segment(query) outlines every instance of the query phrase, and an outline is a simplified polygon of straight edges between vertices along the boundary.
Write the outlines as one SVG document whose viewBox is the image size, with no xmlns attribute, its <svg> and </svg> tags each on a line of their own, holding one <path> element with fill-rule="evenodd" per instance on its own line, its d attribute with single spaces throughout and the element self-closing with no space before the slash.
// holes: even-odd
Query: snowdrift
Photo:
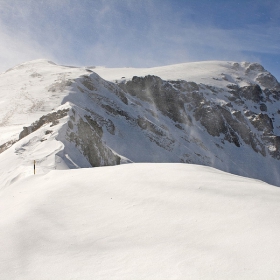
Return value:
<svg viewBox="0 0 280 280">
<path fill-rule="evenodd" d="M 259 181 L 228 174 L 209 167 L 187 164 L 129 164 L 117 166 L 56 171 L 34 176 L 28 176 L 20 181 L 14 183 L 0 192 L 0 279 L 123 279 L 169 279 L 279 279 L 280 271 L 280 245 L 279 241 L 280 199 L 280 192 L 278 188 Z"/>
</svg>

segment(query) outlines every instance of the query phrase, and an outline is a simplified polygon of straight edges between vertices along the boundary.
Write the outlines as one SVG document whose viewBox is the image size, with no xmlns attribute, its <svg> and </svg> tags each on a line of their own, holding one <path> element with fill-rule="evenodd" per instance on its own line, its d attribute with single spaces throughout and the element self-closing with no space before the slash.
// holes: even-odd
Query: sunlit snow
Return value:
<svg viewBox="0 0 280 280">
<path fill-rule="evenodd" d="M 31 176 L 18 183 L 12 185 L 0 193 L 1 202 L 0 207 L 0 279 L 166 279 L 278 279 L 280 271 L 280 242 L 279 244 L 280 194 L 279 189 L 259 181 L 232 175 L 207 167 L 182 164 L 130 164 L 121 166 L 61 171 L 53 171 L 45 175 Z"/>
<path fill-rule="evenodd" d="M 34 60 L 17 66 L 0 75 L 0 146 L 8 141 L 17 141 L 22 128 L 55 110 L 75 110 L 76 114 L 92 111 L 106 121 L 110 118 L 114 120 L 117 133 L 111 134 L 104 129 L 103 142 L 116 154 L 120 156 L 122 165 L 118 166 L 92 168 L 88 160 L 73 145 L 64 139 L 67 123 L 74 117 L 70 113 L 54 126 L 49 122 L 20 140 L 0 154 L 0 279 L 136 279 L 175 279 L 280 279 L 280 242 L 278 242 L 280 229 L 280 189 L 261 181 L 230 174 L 207 166 L 174 163 L 182 151 L 187 151 L 192 155 L 208 155 L 211 165 L 230 172 L 262 179 L 279 185 L 278 164 L 277 159 L 265 158 L 246 146 L 236 147 L 229 143 L 224 143 L 224 150 L 213 142 L 210 136 L 205 134 L 199 124 L 183 131 L 170 127 L 170 140 L 184 138 L 184 142 L 174 145 L 173 150 L 163 149 L 151 141 L 137 128 L 101 110 L 100 106 L 78 88 L 83 77 L 90 77 L 100 96 L 109 103 L 126 109 L 135 119 L 144 111 L 154 126 L 169 125 L 172 121 L 159 113 L 155 117 L 151 112 L 151 104 L 141 101 L 141 107 L 136 106 L 137 101 L 131 97 L 126 105 L 113 93 L 105 80 L 119 82 L 130 79 L 134 76 L 157 75 L 166 80 L 182 79 L 224 88 L 231 81 L 242 86 L 255 82 L 258 72 L 245 75 L 246 62 L 235 67 L 233 62 L 202 62 L 143 69 L 127 68 L 111 69 L 103 67 L 82 67 L 60 66 L 45 60 Z M 223 104 L 222 91 L 212 98 Z M 33 169 L 34 159 L 36 164 L 36 175 Z M 277 110 L 274 103 L 269 109 Z"/>
</svg>

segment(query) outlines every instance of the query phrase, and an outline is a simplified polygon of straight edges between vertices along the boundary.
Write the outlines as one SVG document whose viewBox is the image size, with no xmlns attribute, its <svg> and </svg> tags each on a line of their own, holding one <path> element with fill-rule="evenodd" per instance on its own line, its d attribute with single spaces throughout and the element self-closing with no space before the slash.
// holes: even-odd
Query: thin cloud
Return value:
<svg viewBox="0 0 280 280">
<path fill-rule="evenodd" d="M 52 54 L 35 41 L 21 33 L 10 32 L 8 29 L 3 30 L 0 26 L 0 39 L 1 43 L 0 46 L 0 60 L 1 62 L 0 67 L 0 71 L 4 71 L 16 64 L 35 59 L 43 57 L 53 59 Z"/>
<path fill-rule="evenodd" d="M 85 65 L 125 66 L 144 67 L 198 60 L 225 59 L 230 60 L 259 59 L 256 55 L 249 54 L 246 52 L 280 54 L 280 29 L 275 20 L 268 24 L 257 25 L 253 24 L 236 28 L 221 28 L 209 20 L 201 22 L 193 19 L 194 10 L 183 4 L 184 9 L 175 8 L 172 1 L 147 0 L 143 1 L 127 0 L 106 0 L 94 1 L 52 0 L 44 1 L 26 0 L 24 6 L 20 0 L 0 0 L 0 38 L 1 42 L 0 51 L 0 71 L 26 60 L 38 58 L 47 58 L 59 63 Z M 266 6 L 271 9 L 271 16 L 275 18 L 275 5 Z"/>
</svg>

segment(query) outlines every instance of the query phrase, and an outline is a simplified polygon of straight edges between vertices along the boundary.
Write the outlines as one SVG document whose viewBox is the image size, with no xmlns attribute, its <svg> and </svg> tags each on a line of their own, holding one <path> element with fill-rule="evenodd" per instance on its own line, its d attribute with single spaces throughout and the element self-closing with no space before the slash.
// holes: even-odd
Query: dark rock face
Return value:
<svg viewBox="0 0 280 280">
<path fill-rule="evenodd" d="M 196 120 L 201 122 L 201 123 L 206 129 L 209 134 L 213 136 L 219 136 L 224 135 L 223 138 L 224 140 L 234 144 L 239 148 L 241 144 L 241 139 L 247 144 L 251 146 L 255 152 L 259 152 L 263 155 L 265 155 L 265 149 L 263 144 L 254 136 L 246 122 L 245 118 L 243 116 L 240 112 L 236 112 L 233 114 L 227 109 L 220 106 L 216 106 L 212 107 L 203 107 L 196 110 L 195 113 Z"/>
<path fill-rule="evenodd" d="M 133 79 L 122 86 L 124 90 L 133 96 L 136 96 L 141 99 L 146 101 L 151 102 L 165 115 L 172 119 L 173 121 L 182 123 L 185 122 L 186 118 L 189 120 L 186 115 L 184 111 L 184 103 L 180 91 L 176 90 L 170 83 L 164 81 L 158 77 L 149 75 L 143 78 L 141 77 L 133 77 Z"/>
<path fill-rule="evenodd" d="M 71 86 L 72 82 L 71 80 L 61 80 L 53 84 L 49 87 L 48 91 L 52 92 L 56 92 L 58 91 L 62 92 L 66 87 Z"/>
<path fill-rule="evenodd" d="M 240 96 L 248 100 L 252 100 L 253 102 L 258 103 L 263 100 L 262 95 L 262 91 L 259 85 L 252 85 L 254 86 L 250 86 L 242 87 L 240 92 Z"/>
<path fill-rule="evenodd" d="M 196 120 L 196 121 L 200 121 L 202 125 L 206 128 L 209 134 L 213 136 L 220 136 L 221 133 L 225 133 L 227 132 L 227 128 L 224 120 L 221 113 L 215 107 L 213 108 L 209 106 L 206 107 L 202 106 L 204 107 L 198 107 L 195 111 L 194 116 Z"/>
<path fill-rule="evenodd" d="M 249 63 L 249 64 L 246 69 L 245 72 L 245 74 L 250 74 L 250 72 L 261 72 L 265 71 L 265 70 L 262 65 L 261 65 L 258 63 Z"/>
<path fill-rule="evenodd" d="M 9 148 L 19 140 L 11 140 L 1 145 L 0 146 L 0 154 Z"/>
<path fill-rule="evenodd" d="M 82 117 L 78 115 L 72 107 L 70 118 L 67 123 L 66 139 L 70 142 L 74 143 L 78 150 L 83 154 L 90 164 L 94 167 L 110 165 L 116 165 L 120 164 L 120 157 L 112 152 L 102 141 L 103 131 L 102 126 L 98 123 L 101 123 L 107 130 L 110 134 L 114 134 L 115 127 L 111 120 L 105 120 L 105 119 L 93 112 Z M 44 125 L 51 122 L 51 126 L 57 125 L 60 119 L 68 115 L 70 109 L 64 109 L 43 116 L 29 127 L 25 127 L 19 136 L 19 140 L 31 133 L 37 130 Z M 12 145 L 15 141 L 12 143 L 6 143 L 0 147 L 0 152 L 5 150 L 7 146 Z M 44 134 L 49 134 L 53 131 L 47 130 Z"/>
<path fill-rule="evenodd" d="M 102 139 L 103 131 L 102 127 L 98 124 L 96 120 L 92 119 L 90 115 L 85 115 L 85 120 L 79 116 L 78 118 L 76 126 L 77 129 L 73 130 L 73 127 L 68 121 L 67 139 L 75 145 L 87 159 L 93 168 L 94 167 L 116 165 L 120 164 L 120 157 L 116 155 L 103 143 Z"/>
<path fill-rule="evenodd" d="M 260 105 L 260 110 L 266 112 L 267 110 L 267 106 L 263 103 L 261 104 Z"/>
<path fill-rule="evenodd" d="M 250 119 L 251 123 L 260 131 L 261 131 L 265 134 L 271 134 L 273 131 L 273 124 L 271 118 L 266 114 L 261 113 L 257 115 Z"/>
<path fill-rule="evenodd" d="M 59 123 L 59 119 L 60 119 L 66 116 L 69 110 L 70 109 L 65 109 L 63 110 L 59 110 L 55 112 L 42 116 L 39 120 L 31 124 L 31 126 L 27 127 L 23 127 L 23 131 L 19 134 L 19 140 L 25 137 L 31 133 L 35 131 L 47 123 L 52 123 L 51 127 Z"/>
<path fill-rule="evenodd" d="M 84 76 L 84 77 L 81 83 L 89 90 L 92 91 L 96 90 L 96 88 L 93 82 L 88 76 Z"/>
<path fill-rule="evenodd" d="M 257 108 L 264 112 L 267 112 L 266 100 L 273 94 L 263 92 L 260 86 L 256 84 L 244 87 L 233 84 L 228 85 L 228 99 L 232 101 L 222 106 L 217 104 L 211 100 L 211 96 L 218 95 L 219 89 L 210 86 L 183 81 L 164 81 L 158 77 L 154 76 L 148 76 L 144 77 L 133 77 L 132 81 L 120 85 L 122 89 L 129 94 L 148 102 L 152 102 L 158 110 L 175 122 L 175 127 L 182 128 L 181 123 L 189 126 L 193 125 L 192 114 L 196 122 L 200 122 L 209 134 L 214 137 L 219 137 L 224 141 L 228 141 L 238 147 L 245 144 L 250 146 L 256 152 L 266 156 L 266 148 L 260 137 L 273 133 L 273 123 L 271 119 L 268 115 L 263 113 L 257 114 L 247 109 L 245 104 L 248 100 L 256 103 Z M 136 121 L 142 129 L 149 130 L 154 133 L 158 133 L 147 120 L 140 118 Z M 264 68 L 258 64 L 250 64 L 246 72 L 255 71 L 259 71 Z M 251 125 L 261 132 L 259 137 L 251 131 Z M 213 94 L 209 96 L 203 93 L 204 89 L 210 90 Z M 241 111 L 233 110 L 235 106 L 241 106 L 245 109 Z"/>
<path fill-rule="evenodd" d="M 269 73 L 260 73 L 256 79 L 263 87 L 273 89 L 280 90 L 280 85 L 275 77 L 274 77 Z"/>
<path fill-rule="evenodd" d="M 152 123 L 148 120 L 144 118 L 140 117 L 139 117 L 137 121 L 138 126 L 145 130 L 151 131 L 151 132 L 160 136 L 164 136 L 164 134 L 163 130 L 158 127 L 154 124 Z"/>
<path fill-rule="evenodd" d="M 260 72 L 265 71 L 265 70 L 262 65 L 261 65 L 257 63 L 250 63 L 248 67 L 246 68 L 245 73 L 248 74 L 253 71 Z"/>
</svg>

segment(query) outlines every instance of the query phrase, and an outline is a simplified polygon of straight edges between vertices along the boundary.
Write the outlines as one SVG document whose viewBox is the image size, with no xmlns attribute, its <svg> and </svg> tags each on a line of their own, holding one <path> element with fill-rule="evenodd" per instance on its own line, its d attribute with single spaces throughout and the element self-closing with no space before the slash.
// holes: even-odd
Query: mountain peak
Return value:
<svg viewBox="0 0 280 280">
<path fill-rule="evenodd" d="M 150 68 L 108 68 L 102 67 L 90 68 L 55 65 L 47 60 L 35 60 L 20 65 L 7 72 L 0 75 L 0 153 L 0 160 L 8 153 L 10 158 L 18 162 L 21 169 L 12 173 L 6 170 L 10 165 L 2 159 L 5 181 L 7 185 L 13 182 L 32 158 L 41 163 L 41 173 L 54 169 L 112 165 L 133 162 L 172 162 L 191 163 L 212 166 L 231 173 L 261 179 L 273 184 L 279 185 L 277 171 L 280 167 L 280 88 L 276 79 L 259 64 L 246 62 L 220 61 L 195 62 Z"/>
</svg>

